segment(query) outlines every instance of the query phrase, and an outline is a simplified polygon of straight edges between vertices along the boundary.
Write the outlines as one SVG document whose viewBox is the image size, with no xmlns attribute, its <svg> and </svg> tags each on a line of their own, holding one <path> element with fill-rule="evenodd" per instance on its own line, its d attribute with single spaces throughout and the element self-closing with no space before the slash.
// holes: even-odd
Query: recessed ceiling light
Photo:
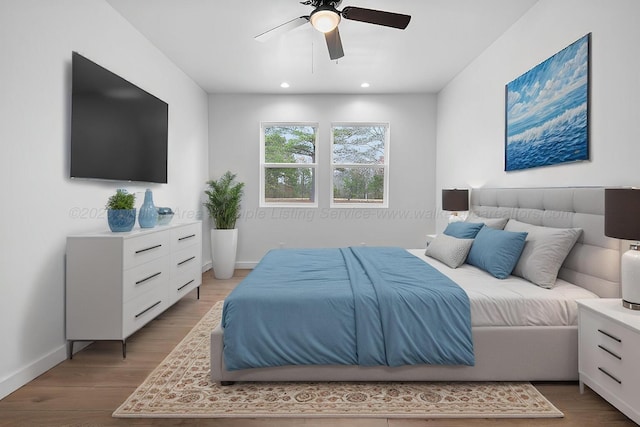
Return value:
<svg viewBox="0 0 640 427">
<path fill-rule="evenodd" d="M 280 85 L 281 88 L 288 88 L 291 86 L 286 82 L 282 82 Z"/>
<path fill-rule="evenodd" d="M 361 85 L 362 88 L 366 88 L 370 87 L 370 84 L 366 82 L 363 82 Z"/>
</svg>

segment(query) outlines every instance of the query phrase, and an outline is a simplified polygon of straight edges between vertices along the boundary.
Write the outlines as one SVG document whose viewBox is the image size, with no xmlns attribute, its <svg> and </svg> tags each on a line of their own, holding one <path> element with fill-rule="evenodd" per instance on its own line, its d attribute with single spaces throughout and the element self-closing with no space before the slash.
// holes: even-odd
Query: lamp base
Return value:
<svg viewBox="0 0 640 427">
<path fill-rule="evenodd" d="M 457 211 L 449 216 L 448 221 L 449 223 L 460 222 L 464 221 L 464 218 L 463 218 L 457 214 Z"/>
<path fill-rule="evenodd" d="M 624 307 L 633 310 L 640 310 L 640 244 L 631 244 L 629 250 L 622 255 L 621 264 L 621 295 Z"/>
<path fill-rule="evenodd" d="M 623 307 L 624 307 L 631 310 L 640 310 L 640 304 L 627 301 L 623 299 L 622 302 Z"/>
</svg>

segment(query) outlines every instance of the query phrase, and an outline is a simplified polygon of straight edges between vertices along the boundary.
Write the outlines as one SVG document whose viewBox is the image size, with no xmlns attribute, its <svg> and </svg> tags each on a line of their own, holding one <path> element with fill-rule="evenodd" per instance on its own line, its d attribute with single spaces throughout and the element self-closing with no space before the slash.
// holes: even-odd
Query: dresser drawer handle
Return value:
<svg viewBox="0 0 640 427">
<path fill-rule="evenodd" d="M 598 371 L 599 370 L 606 375 L 615 381 L 619 384 L 622 384 L 622 381 L 617 378 L 608 372 L 604 369 L 600 367 L 598 367 Z"/>
<path fill-rule="evenodd" d="M 161 272 L 157 272 L 157 273 L 151 275 L 145 278 L 135 282 L 136 285 L 142 284 L 143 283 L 160 275 L 161 275 Z"/>
<path fill-rule="evenodd" d="M 162 302 L 160 301 L 157 302 L 136 315 L 135 316 L 136 319 L 140 317 L 157 306 Z"/>
<path fill-rule="evenodd" d="M 152 250 L 158 248 L 162 246 L 162 244 L 159 244 L 157 245 L 143 249 L 135 251 L 135 254 L 137 254 Z"/>
<path fill-rule="evenodd" d="M 598 347 L 607 353 L 616 358 L 619 360 L 622 360 L 622 357 L 616 354 L 612 351 L 601 345 L 598 345 Z"/>
<path fill-rule="evenodd" d="M 182 261 L 177 264 L 179 266 L 180 266 L 196 258 L 197 257 L 193 256 L 189 258 Z"/>
<path fill-rule="evenodd" d="M 196 234 L 192 234 L 190 235 L 178 238 L 178 241 L 181 241 L 186 240 L 192 238 L 196 236 Z"/>
<path fill-rule="evenodd" d="M 191 280 L 182 286 L 177 289 L 179 291 L 180 291 L 184 288 L 190 284 L 194 282 L 195 279 L 193 279 Z"/>
<path fill-rule="evenodd" d="M 598 333 L 599 332 L 604 335 L 616 341 L 617 342 L 621 343 L 622 342 L 621 339 L 618 338 L 600 329 L 598 329 Z"/>
</svg>

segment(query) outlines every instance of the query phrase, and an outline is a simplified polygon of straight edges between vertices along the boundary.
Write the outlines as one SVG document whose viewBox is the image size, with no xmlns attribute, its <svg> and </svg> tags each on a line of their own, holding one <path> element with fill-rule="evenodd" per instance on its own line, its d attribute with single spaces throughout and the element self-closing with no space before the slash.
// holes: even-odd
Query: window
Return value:
<svg viewBox="0 0 640 427">
<path fill-rule="evenodd" d="M 261 206 L 274 206 L 317 207 L 317 142 L 317 124 L 301 123 L 263 123 L 261 127 Z"/>
<path fill-rule="evenodd" d="M 331 207 L 388 207 L 388 174 L 389 124 L 333 124 L 332 129 L 332 190 Z"/>
</svg>

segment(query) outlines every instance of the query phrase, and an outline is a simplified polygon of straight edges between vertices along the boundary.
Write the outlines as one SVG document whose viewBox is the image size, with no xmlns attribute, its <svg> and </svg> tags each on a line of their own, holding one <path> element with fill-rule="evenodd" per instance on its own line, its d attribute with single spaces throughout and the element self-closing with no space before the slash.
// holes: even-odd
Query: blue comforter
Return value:
<svg viewBox="0 0 640 427">
<path fill-rule="evenodd" d="M 224 359 L 228 370 L 288 365 L 379 365 L 396 366 L 416 364 L 474 365 L 474 358 L 471 334 L 469 301 L 465 292 L 449 278 L 403 249 L 390 247 L 353 247 L 336 249 L 282 249 L 270 251 L 257 266 L 225 299 L 222 322 L 224 330 Z"/>
</svg>

